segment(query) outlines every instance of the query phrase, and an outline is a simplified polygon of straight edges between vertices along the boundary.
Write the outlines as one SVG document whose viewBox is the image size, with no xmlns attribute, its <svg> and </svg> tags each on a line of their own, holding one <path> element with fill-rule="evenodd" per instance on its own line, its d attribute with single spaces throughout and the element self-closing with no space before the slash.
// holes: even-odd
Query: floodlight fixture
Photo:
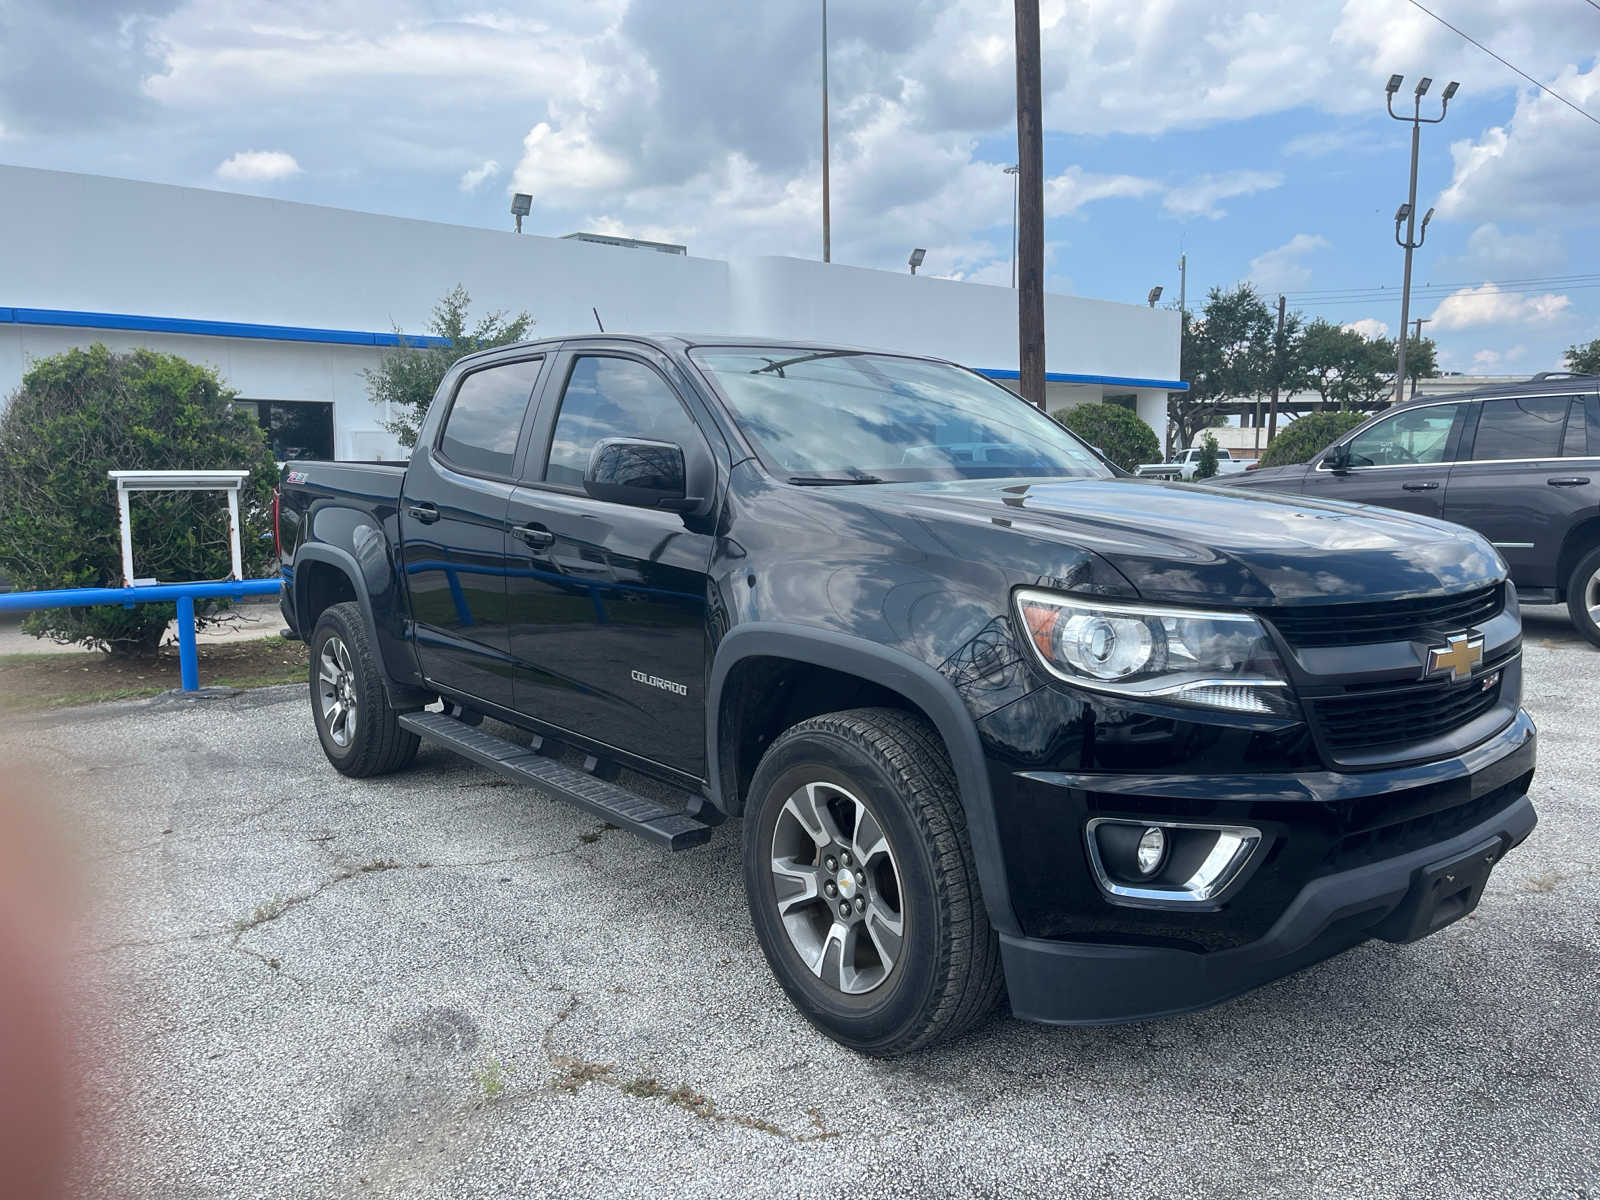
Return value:
<svg viewBox="0 0 1600 1200">
<path fill-rule="evenodd" d="M 1441 96 L 1442 100 L 1446 103 L 1455 96 L 1459 88 L 1459 82 L 1455 81 L 1451 81 L 1446 86 Z"/>
<path fill-rule="evenodd" d="M 1425 232 L 1436 209 L 1430 207 L 1424 216 L 1421 224 L 1422 230 Z"/>
<path fill-rule="evenodd" d="M 1163 292 L 1163 286 L 1157 285 L 1151 288 L 1147 296 L 1147 302 L 1149 307 L 1153 308 L 1159 300 Z"/>
<path fill-rule="evenodd" d="M 531 210 L 531 204 L 532 198 L 530 194 L 522 193 L 517 193 L 513 195 L 510 211 L 515 219 L 515 231 L 520 234 L 522 230 L 522 220 Z"/>
<path fill-rule="evenodd" d="M 923 263 L 925 258 L 926 252 L 925 248 L 914 248 L 909 257 L 908 262 L 910 269 L 910 273 L 914 276 L 917 270 Z"/>
<path fill-rule="evenodd" d="M 1426 94 L 1430 87 L 1432 82 L 1431 77 L 1423 77 L 1418 84 L 1415 90 L 1415 96 L 1419 99 Z"/>
<path fill-rule="evenodd" d="M 1389 78 L 1386 87 L 1386 93 L 1391 96 L 1397 93 L 1403 81 L 1403 76 L 1399 74 L 1392 74 Z"/>
<path fill-rule="evenodd" d="M 1411 215 L 1412 207 L 1410 203 L 1402 202 L 1397 210 L 1394 218 L 1397 225 L 1407 219 Z"/>
</svg>

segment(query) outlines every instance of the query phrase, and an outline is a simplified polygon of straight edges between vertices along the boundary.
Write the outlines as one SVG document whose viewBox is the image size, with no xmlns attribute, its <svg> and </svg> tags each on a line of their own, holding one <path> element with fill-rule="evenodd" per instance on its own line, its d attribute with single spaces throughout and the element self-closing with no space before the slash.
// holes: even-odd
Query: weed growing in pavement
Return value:
<svg viewBox="0 0 1600 1200">
<path fill-rule="evenodd" d="M 505 1091 L 501 1065 L 496 1057 L 490 1057 L 485 1061 L 484 1065 L 475 1071 L 476 1082 L 483 1097 L 491 1102 L 496 1099 Z"/>
</svg>

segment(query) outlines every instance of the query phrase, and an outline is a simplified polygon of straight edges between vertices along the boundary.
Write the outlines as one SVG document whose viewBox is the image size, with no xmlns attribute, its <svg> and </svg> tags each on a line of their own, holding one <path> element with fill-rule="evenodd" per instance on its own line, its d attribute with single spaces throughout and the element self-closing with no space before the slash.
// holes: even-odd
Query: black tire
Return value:
<svg viewBox="0 0 1600 1200">
<path fill-rule="evenodd" d="M 330 606 L 320 616 L 310 641 L 309 687 L 314 722 L 326 757 L 345 776 L 363 778 L 391 773 L 411 765 L 419 746 L 418 736 L 399 727 L 395 710 L 390 706 L 359 604 L 347 602 Z M 325 654 L 349 669 L 339 671 L 337 688 L 353 700 L 353 729 L 325 713 L 323 667 Z"/>
<path fill-rule="evenodd" d="M 954 775 L 943 742 L 925 720 L 895 709 L 868 708 L 820 715 L 789 728 L 767 750 L 753 778 L 745 814 L 743 858 L 746 888 L 755 929 L 770 966 L 797 1008 L 824 1034 L 846 1046 L 880 1058 L 903 1055 L 959 1036 L 993 1009 L 1004 991 L 998 940 L 984 906 Z M 784 809 L 813 782 L 836 805 L 857 801 L 881 827 L 903 938 L 888 969 L 882 967 L 875 936 L 855 960 L 879 958 L 879 965 L 849 980 L 882 979 L 859 995 L 821 979 L 823 973 L 844 974 L 808 964 L 779 911 L 776 834 L 781 818 L 791 834 L 799 825 Z M 836 883 L 833 899 L 799 900 L 818 922 L 834 923 L 833 907 L 841 896 Z M 875 874 L 851 894 L 893 907 Z M 823 864 L 826 849 L 814 848 L 818 879 L 831 878 Z M 831 942 L 824 940 L 816 964 L 828 959 Z M 813 850 L 802 838 L 801 854 Z"/>
<path fill-rule="evenodd" d="M 1568 581 L 1566 590 L 1569 613 L 1574 625 L 1583 636 L 1596 646 L 1600 646 L 1600 623 L 1596 620 L 1600 612 L 1600 547 L 1596 547 L 1579 561 Z"/>
</svg>

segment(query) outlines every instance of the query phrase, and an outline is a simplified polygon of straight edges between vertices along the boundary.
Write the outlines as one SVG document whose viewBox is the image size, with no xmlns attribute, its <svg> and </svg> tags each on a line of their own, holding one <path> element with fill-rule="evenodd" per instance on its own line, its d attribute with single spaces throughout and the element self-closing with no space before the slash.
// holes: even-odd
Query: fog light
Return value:
<svg viewBox="0 0 1600 1200">
<path fill-rule="evenodd" d="M 1136 857 L 1137 866 L 1140 873 L 1146 876 L 1152 875 L 1159 869 L 1166 855 L 1166 836 L 1160 827 L 1150 827 L 1145 830 L 1138 843 Z"/>
</svg>

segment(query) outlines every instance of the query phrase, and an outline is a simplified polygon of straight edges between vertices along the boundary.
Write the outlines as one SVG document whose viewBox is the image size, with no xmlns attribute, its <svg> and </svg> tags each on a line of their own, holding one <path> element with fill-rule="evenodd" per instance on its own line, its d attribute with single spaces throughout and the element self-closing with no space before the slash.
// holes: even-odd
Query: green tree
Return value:
<svg viewBox="0 0 1600 1200">
<path fill-rule="evenodd" d="M 1128 408 L 1114 403 L 1097 402 L 1084 404 L 1069 410 L 1060 410 L 1053 414 L 1054 419 L 1100 451 L 1119 467 L 1132 473 L 1140 463 L 1158 461 L 1161 452 L 1159 439 L 1149 425 Z"/>
<path fill-rule="evenodd" d="M 406 447 L 414 446 L 427 409 L 446 373 L 457 360 L 468 354 L 524 340 L 535 321 L 525 310 L 508 320 L 504 312 L 491 313 L 469 326 L 470 295 L 459 283 L 436 304 L 428 325 L 428 334 L 443 340 L 444 345 L 429 345 L 409 339 L 396 328 L 401 345 L 383 358 L 378 367 L 364 372 L 371 401 L 386 410 L 385 426 Z"/>
<path fill-rule="evenodd" d="M 1567 369 L 1577 374 L 1600 375 L 1600 337 L 1589 342 L 1569 347 L 1565 355 Z"/>
<path fill-rule="evenodd" d="M 1325 409 L 1335 405 L 1341 409 L 1370 408 L 1393 389 L 1395 345 L 1386 338 L 1368 339 L 1358 332 L 1318 318 L 1305 325 L 1298 347 L 1298 373 L 1305 386 L 1320 395 Z"/>
<path fill-rule="evenodd" d="M 1436 344 L 1431 338 L 1422 338 L 1412 335 L 1407 338 L 1406 349 L 1406 372 L 1410 387 L 1410 397 L 1415 397 L 1417 384 L 1420 379 L 1437 377 L 1439 371 Z M 1390 367 L 1390 374 L 1392 378 L 1394 368 Z"/>
<path fill-rule="evenodd" d="M 1184 334 L 1180 375 L 1191 384 L 1188 393 L 1172 393 L 1168 413 L 1174 427 L 1173 445 L 1189 445 L 1200 430 L 1222 423 L 1221 407 L 1230 401 L 1257 396 L 1269 389 L 1273 371 L 1275 316 L 1252 286 L 1246 283 L 1227 290 L 1211 288 L 1201 318 L 1195 321 L 1188 312 L 1183 314 Z"/>
<path fill-rule="evenodd" d="M 1283 426 L 1261 458 L 1260 465 L 1265 468 L 1306 462 L 1345 433 L 1368 419 L 1369 414 L 1364 412 L 1329 411 L 1306 414 Z"/>
<path fill-rule="evenodd" d="M 0 568 L 20 590 L 121 585 L 121 549 L 114 483 L 106 477 L 110 469 L 243 469 L 251 471 L 240 496 L 241 545 L 246 576 L 262 575 L 271 558 L 270 509 L 277 469 L 258 423 L 232 406 L 233 395 L 213 370 L 172 355 L 143 350 L 117 354 L 98 344 L 35 362 L 0 418 Z M 231 567 L 224 500 L 214 492 L 140 494 L 130 506 L 136 570 L 166 582 L 226 577 Z M 153 653 L 176 609 L 173 602 L 39 611 L 27 616 L 26 631 L 124 654 Z M 213 616 L 226 602 L 197 601 L 197 616 Z"/>
<path fill-rule="evenodd" d="M 1203 436 L 1193 479 L 1197 481 L 1208 479 L 1216 476 L 1219 467 L 1218 442 L 1214 434 L 1208 431 Z"/>
</svg>

